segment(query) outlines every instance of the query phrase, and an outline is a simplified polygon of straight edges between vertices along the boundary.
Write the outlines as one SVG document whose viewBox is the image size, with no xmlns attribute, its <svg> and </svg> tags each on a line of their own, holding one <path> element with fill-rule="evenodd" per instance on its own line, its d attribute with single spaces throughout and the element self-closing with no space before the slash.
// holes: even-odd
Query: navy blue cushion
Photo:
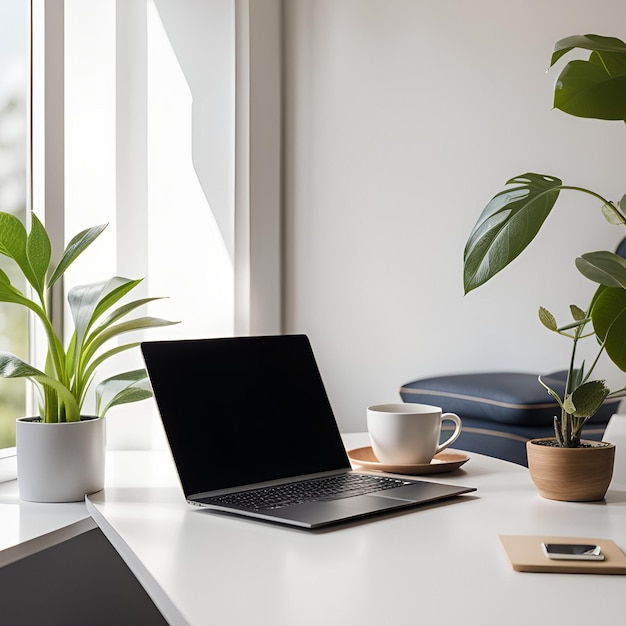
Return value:
<svg viewBox="0 0 626 626">
<path fill-rule="evenodd" d="M 538 381 L 538 376 L 534 374 L 514 372 L 486 372 L 482 373 L 460 374 L 421 379 L 407 383 L 401 387 L 400 392 L 403 401 L 429 404 L 439 406 L 445 411 L 457 413 L 461 418 L 473 418 L 503 425 L 517 425 L 527 427 L 540 426 L 551 428 L 553 423 L 553 417 L 560 412 L 558 404 Z M 562 396 L 567 372 L 556 372 L 541 377 L 548 385 Z M 606 423 L 612 414 L 616 412 L 619 402 L 606 402 L 589 423 Z"/>
<path fill-rule="evenodd" d="M 540 437 L 554 437 L 554 431 L 552 426 L 535 426 L 531 428 L 519 426 L 495 424 L 480 420 L 463 417 L 463 428 L 461 434 L 454 444 L 455 449 L 478 453 L 506 460 L 522 465 L 527 466 L 526 443 L 529 439 Z M 583 439 L 602 440 L 605 428 L 605 424 L 586 426 L 583 430 Z M 449 436 L 451 428 L 444 422 L 442 429 L 442 441 Z"/>
<path fill-rule="evenodd" d="M 486 372 L 470 374 L 459 374 L 415 380 L 402 386 L 400 392 L 403 401 L 441 406 L 444 411 L 457 413 L 463 421 L 462 433 L 454 444 L 455 448 L 487 455 L 526 465 L 526 440 L 537 437 L 550 437 L 554 435 L 553 419 L 560 411 L 558 404 L 539 383 L 535 374 L 512 372 Z M 619 401 L 606 402 L 583 429 L 583 438 L 601 440 L 607 422 L 618 409 Z M 567 373 L 562 371 L 542 376 L 542 380 L 562 396 Z M 446 431 L 449 427 L 445 421 L 442 429 Z M 449 433 L 443 432 L 442 439 L 447 437 Z"/>
</svg>

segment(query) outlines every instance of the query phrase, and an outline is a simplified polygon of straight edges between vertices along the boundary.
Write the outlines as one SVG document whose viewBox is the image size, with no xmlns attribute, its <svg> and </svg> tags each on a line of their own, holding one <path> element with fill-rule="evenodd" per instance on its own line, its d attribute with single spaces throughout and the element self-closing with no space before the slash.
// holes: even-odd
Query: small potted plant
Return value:
<svg viewBox="0 0 626 626">
<path fill-rule="evenodd" d="M 626 395 L 626 388 L 610 391 L 604 381 L 591 378 L 599 357 L 604 351 L 621 371 L 626 371 L 626 260 L 610 251 L 588 252 L 575 260 L 576 267 L 584 276 L 598 285 L 590 303 L 585 307 L 571 306 L 572 319 L 559 325 L 552 314 L 543 307 L 539 309 L 539 319 L 548 329 L 571 339 L 573 343 L 565 391 L 562 397 L 543 382 L 539 381 L 558 402 L 561 414 L 554 416 L 555 437 L 545 440 L 533 440 L 527 443 L 529 469 L 541 495 L 552 499 L 571 500 L 593 500 L 603 498 L 612 476 L 614 445 L 596 442 L 586 442 L 581 439 L 582 428 L 608 398 L 617 398 Z M 497 194 L 486 206 L 469 236 L 464 253 L 464 286 L 466 294 L 488 281 L 517 257 L 535 237 L 563 191 L 572 191 L 587 195 L 595 200 L 603 215 L 611 224 L 626 225 L 626 196 L 619 202 L 610 201 L 597 193 L 581 187 L 566 185 L 556 177 L 533 173 L 527 173 L 508 180 L 506 189 Z M 619 39 L 589 34 L 569 37 L 557 42 L 551 60 L 550 68 L 563 56 L 577 48 L 591 51 L 588 60 L 570 60 L 559 74 L 554 89 L 554 106 L 564 112 L 579 117 L 626 121 L 626 44 Z M 597 356 L 590 365 L 578 362 L 576 353 L 579 340 L 592 336 L 598 345 Z M 547 471 L 547 481 L 539 473 L 539 469 Z M 585 485 L 583 479 L 589 478 L 590 486 Z M 597 456 L 607 457 L 599 463 Z"/>
<path fill-rule="evenodd" d="M 137 342 L 111 346 L 109 341 L 127 332 L 168 325 L 174 322 L 151 317 L 128 318 L 129 313 L 158 298 L 145 298 L 123 303 L 119 302 L 142 281 L 117 277 L 101 282 L 73 287 L 67 295 L 74 326 L 71 338 L 65 347 L 51 320 L 48 297 L 51 289 L 68 268 L 103 231 L 106 225 L 89 228 L 76 235 L 66 247 L 56 267 L 51 267 L 52 251 L 48 234 L 36 214 L 31 214 L 30 233 L 18 218 L 8 213 L 0 212 L 0 252 L 13 260 L 31 288 L 31 294 L 24 294 L 12 284 L 6 274 L 0 269 L 0 301 L 27 307 L 41 323 L 47 339 L 46 363 L 41 370 L 13 354 L 0 351 L 0 376 L 4 378 L 27 378 L 39 391 L 39 416 L 18 418 L 16 425 L 16 445 L 20 496 L 26 500 L 55 502 L 77 500 L 103 487 L 104 471 L 105 414 L 111 407 L 148 398 L 152 395 L 146 371 L 139 369 L 107 378 L 95 386 L 95 416 L 82 415 L 83 407 L 99 366 L 113 356 L 137 346 Z"/>
</svg>

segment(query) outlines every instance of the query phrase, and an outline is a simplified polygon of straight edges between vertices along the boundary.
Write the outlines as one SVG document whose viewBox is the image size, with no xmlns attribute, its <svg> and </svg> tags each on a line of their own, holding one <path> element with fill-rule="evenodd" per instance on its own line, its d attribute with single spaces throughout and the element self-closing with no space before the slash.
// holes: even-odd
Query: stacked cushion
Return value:
<svg viewBox="0 0 626 626">
<path fill-rule="evenodd" d="M 406 383 L 399 389 L 403 402 L 425 403 L 441 407 L 443 411 L 457 413 L 463 421 L 463 432 L 455 444 L 455 448 L 477 452 L 527 466 L 525 443 L 529 438 L 554 436 L 553 422 L 554 416 L 560 413 L 559 405 L 539 382 L 536 374 L 513 372 L 486 372 L 482 373 L 459 374 L 420 379 Z M 617 410 L 619 401 L 606 402 L 586 425 L 583 431 L 584 438 L 600 440 L 609 419 Z M 562 396 L 567 372 L 555 372 L 547 375 L 542 375 L 542 380 Z"/>
</svg>

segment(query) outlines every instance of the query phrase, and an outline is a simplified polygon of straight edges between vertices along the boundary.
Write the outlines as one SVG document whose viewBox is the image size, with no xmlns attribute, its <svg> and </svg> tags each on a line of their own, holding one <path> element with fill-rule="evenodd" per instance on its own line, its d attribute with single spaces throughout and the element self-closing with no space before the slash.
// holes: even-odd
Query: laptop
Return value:
<svg viewBox="0 0 626 626">
<path fill-rule="evenodd" d="M 449 498 L 476 490 L 471 488 L 352 470 L 308 338 L 304 335 L 266 336 L 143 342 L 141 348 L 159 411 L 186 500 L 191 504 L 216 510 L 309 529 Z"/>
</svg>

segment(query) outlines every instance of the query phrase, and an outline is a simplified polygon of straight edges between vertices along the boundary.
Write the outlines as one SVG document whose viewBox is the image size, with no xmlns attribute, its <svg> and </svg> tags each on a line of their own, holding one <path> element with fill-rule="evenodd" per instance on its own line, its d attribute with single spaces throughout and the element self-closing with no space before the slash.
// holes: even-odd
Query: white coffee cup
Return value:
<svg viewBox="0 0 626 626">
<path fill-rule="evenodd" d="M 376 457 L 383 464 L 429 464 L 434 456 L 455 442 L 461 433 L 462 424 L 460 418 L 455 413 L 443 413 L 440 407 L 414 403 L 372 405 L 367 410 L 367 426 L 373 451 Z M 456 426 L 452 435 L 444 443 L 439 443 L 442 422 L 446 420 L 454 422 Z"/>
</svg>

